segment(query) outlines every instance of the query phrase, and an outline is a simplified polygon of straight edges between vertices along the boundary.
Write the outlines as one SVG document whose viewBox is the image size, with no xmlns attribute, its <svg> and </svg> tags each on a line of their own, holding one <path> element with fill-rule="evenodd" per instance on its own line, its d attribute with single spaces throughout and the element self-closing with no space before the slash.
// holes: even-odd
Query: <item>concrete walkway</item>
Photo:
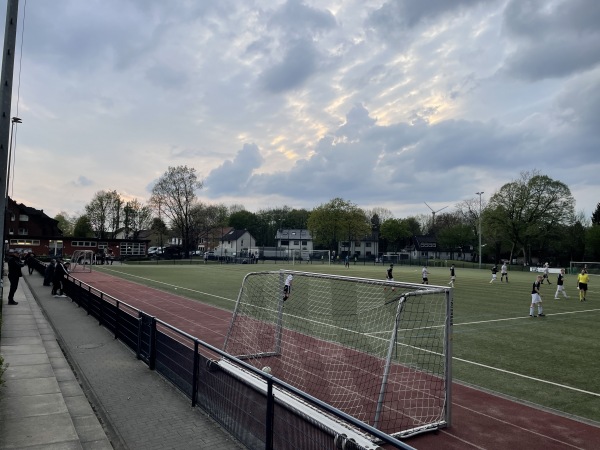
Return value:
<svg viewBox="0 0 600 450">
<path fill-rule="evenodd" d="M 0 338 L 0 352 L 9 366 L 4 375 L 5 384 L 0 389 L 0 449 L 24 448 L 39 449 L 206 449 L 225 450 L 243 448 L 225 431 L 198 409 L 172 385 L 135 358 L 134 354 L 68 298 L 55 298 L 50 295 L 50 288 L 42 285 L 42 277 L 36 273 L 28 275 L 25 270 L 15 297 L 17 306 L 6 305 L 9 282 L 5 277 L 2 334 Z"/>
</svg>

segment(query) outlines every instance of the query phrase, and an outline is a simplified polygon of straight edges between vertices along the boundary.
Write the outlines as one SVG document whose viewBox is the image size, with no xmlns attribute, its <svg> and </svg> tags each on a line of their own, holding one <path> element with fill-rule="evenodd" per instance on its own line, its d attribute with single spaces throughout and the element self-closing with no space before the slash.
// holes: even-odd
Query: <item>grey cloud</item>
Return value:
<svg viewBox="0 0 600 450">
<path fill-rule="evenodd" d="M 313 73 L 316 69 L 317 65 L 317 53 L 313 45 L 307 41 L 299 41 L 287 51 L 282 61 L 265 70 L 260 77 L 260 83 L 265 90 L 274 93 L 278 93 L 290 90 L 301 86 Z"/>
<path fill-rule="evenodd" d="M 564 77 L 596 67 L 600 62 L 600 30 L 597 26 L 600 22 L 600 2 L 585 0 L 563 0 L 550 5 L 545 0 L 512 0 L 507 6 L 504 12 L 504 24 L 508 37 L 515 40 L 514 45 L 515 49 L 508 57 L 503 71 L 515 77 L 532 81 L 551 78 Z"/>
<path fill-rule="evenodd" d="M 327 10 L 319 10 L 304 4 L 299 0 L 289 0 L 284 4 L 274 13 L 269 21 L 269 26 L 276 26 L 284 29 L 286 33 L 294 32 L 304 36 L 308 32 L 326 31 L 335 27 L 336 23 L 335 18 L 331 12 Z"/>
<path fill-rule="evenodd" d="M 94 182 L 90 179 L 85 176 L 81 175 L 78 178 L 70 183 L 76 187 L 85 187 L 94 185 Z"/>
<path fill-rule="evenodd" d="M 494 2 L 497 0 L 455 0 L 451 1 L 443 0 L 427 0 L 413 1 L 391 0 L 383 4 L 381 7 L 370 14 L 367 24 L 379 33 L 388 36 L 396 36 L 400 33 L 408 29 L 414 28 L 424 22 L 432 22 L 440 17 L 451 12 L 459 12 L 467 8 L 475 7 L 477 4 Z"/>
<path fill-rule="evenodd" d="M 224 161 L 220 166 L 210 172 L 205 181 L 204 185 L 207 191 L 213 195 L 240 194 L 248 194 L 244 190 L 246 185 L 252 174 L 253 170 L 259 167 L 263 161 L 263 159 L 258 148 L 255 144 L 244 144 L 243 148 L 239 150 L 233 160 Z"/>
</svg>

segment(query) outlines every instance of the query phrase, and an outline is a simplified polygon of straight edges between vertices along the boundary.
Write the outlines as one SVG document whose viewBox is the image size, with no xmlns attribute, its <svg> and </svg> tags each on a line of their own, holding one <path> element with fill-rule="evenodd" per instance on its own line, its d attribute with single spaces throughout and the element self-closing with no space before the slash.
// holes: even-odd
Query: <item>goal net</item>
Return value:
<svg viewBox="0 0 600 450">
<path fill-rule="evenodd" d="M 574 274 L 579 274 L 584 267 L 588 272 L 589 275 L 600 275 L 600 262 L 578 262 L 570 261 L 570 268 L 569 273 Z"/>
<path fill-rule="evenodd" d="M 268 367 L 272 375 L 355 418 L 389 435 L 403 437 L 448 426 L 450 421 L 451 354 L 450 335 L 452 311 L 452 290 L 448 288 L 379 280 L 282 270 L 278 271 L 249 273 L 244 279 L 223 349 L 259 369 Z M 284 301 L 283 287 L 288 274 L 293 276 L 292 290 Z"/>
<path fill-rule="evenodd" d="M 71 258 L 69 271 L 72 273 L 77 272 L 91 272 L 92 266 L 95 262 L 95 253 L 91 250 L 75 250 Z"/>
</svg>

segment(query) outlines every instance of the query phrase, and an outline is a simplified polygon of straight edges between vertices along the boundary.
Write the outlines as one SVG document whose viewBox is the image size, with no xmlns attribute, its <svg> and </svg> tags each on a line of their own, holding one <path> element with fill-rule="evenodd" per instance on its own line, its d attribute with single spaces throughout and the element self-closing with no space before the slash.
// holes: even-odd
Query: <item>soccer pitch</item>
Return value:
<svg viewBox="0 0 600 450">
<path fill-rule="evenodd" d="M 565 413 L 600 422 L 600 384 L 597 377 L 600 372 L 600 289 L 594 275 L 591 280 L 586 302 L 579 301 L 575 275 L 567 275 L 565 285 L 569 299 L 554 300 L 556 276 L 551 274 L 551 285 L 543 284 L 542 291 L 545 317 L 530 318 L 531 289 L 536 273 L 516 271 L 509 273 L 509 283 L 494 282 L 490 284 L 491 274 L 490 270 L 464 269 L 457 267 L 454 293 L 453 370 L 454 381 L 471 385 Z M 177 263 L 130 264 L 107 266 L 94 266 L 94 269 L 232 311 L 243 279 L 247 273 L 283 269 L 380 279 L 384 279 L 387 266 L 352 264 L 346 269 L 343 264 L 255 264 L 190 264 L 185 262 Z M 394 266 L 395 281 L 421 283 L 421 268 L 417 266 Z M 429 282 L 434 285 L 447 286 L 450 279 L 449 268 L 429 267 Z"/>
</svg>

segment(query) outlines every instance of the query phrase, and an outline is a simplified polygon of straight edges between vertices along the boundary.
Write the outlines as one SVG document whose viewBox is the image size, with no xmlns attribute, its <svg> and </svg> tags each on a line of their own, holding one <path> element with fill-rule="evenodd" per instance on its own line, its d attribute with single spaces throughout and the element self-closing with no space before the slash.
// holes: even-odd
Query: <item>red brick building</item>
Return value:
<svg viewBox="0 0 600 450">
<path fill-rule="evenodd" d="M 55 255 L 68 257 L 76 250 L 85 250 L 113 252 L 115 258 L 126 257 L 145 256 L 150 239 L 109 239 L 69 237 L 64 237 L 58 226 L 58 221 L 47 216 L 43 211 L 17 203 L 9 197 L 7 204 L 7 211 L 5 217 L 5 241 L 8 249 L 23 253 L 33 252 L 37 256 Z"/>
</svg>

